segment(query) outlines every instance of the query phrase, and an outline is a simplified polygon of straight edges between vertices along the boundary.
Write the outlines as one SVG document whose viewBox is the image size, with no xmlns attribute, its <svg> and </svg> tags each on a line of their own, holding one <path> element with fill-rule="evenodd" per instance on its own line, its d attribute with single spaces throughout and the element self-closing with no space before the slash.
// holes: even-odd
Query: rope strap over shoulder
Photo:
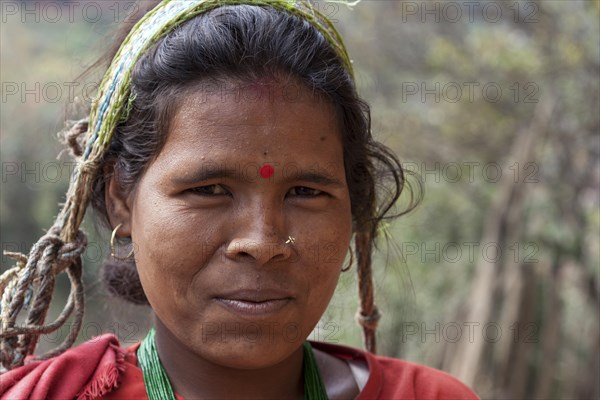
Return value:
<svg viewBox="0 0 600 400">
<path fill-rule="evenodd" d="M 36 358 L 45 359 L 65 350 L 73 344 L 77 337 L 83 314 L 84 303 L 81 265 L 81 256 L 87 244 L 86 235 L 80 230 L 72 243 L 64 243 L 59 236 L 60 230 L 55 226 L 34 245 L 28 257 L 20 253 L 4 253 L 9 257 L 17 261 L 16 266 L 0 275 L 0 287 L 2 291 L 0 345 L 0 361 L 5 369 L 9 369 L 22 364 L 27 355 L 33 354 L 39 335 L 53 332 L 59 329 L 75 310 L 76 318 L 72 329 L 58 349 Z M 66 269 L 71 283 L 71 290 L 67 303 L 58 318 L 52 323 L 44 324 L 54 288 L 56 275 Z M 17 327 L 16 322 L 20 309 L 28 308 L 27 318 L 23 326 Z"/>
<path fill-rule="evenodd" d="M 360 302 L 360 306 L 356 315 L 356 319 L 363 329 L 363 333 L 364 347 L 372 353 L 376 353 L 376 329 L 381 316 L 377 308 L 374 303 L 374 294 L 371 261 L 372 242 L 370 233 L 366 232 L 358 232 L 355 237 L 355 244 L 358 261 L 358 268 L 357 272 Z"/>
</svg>

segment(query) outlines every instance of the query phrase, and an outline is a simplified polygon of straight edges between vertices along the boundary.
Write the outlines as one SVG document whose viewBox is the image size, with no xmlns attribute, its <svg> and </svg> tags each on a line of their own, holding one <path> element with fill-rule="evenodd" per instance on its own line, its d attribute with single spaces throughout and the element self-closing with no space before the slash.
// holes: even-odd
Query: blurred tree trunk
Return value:
<svg viewBox="0 0 600 400">
<path fill-rule="evenodd" d="M 480 329 L 496 322 L 497 309 L 503 308 L 517 310 L 520 303 L 520 295 L 505 297 L 504 291 L 514 289 L 510 283 L 522 280 L 520 264 L 506 262 L 506 253 L 503 257 L 489 258 L 483 257 L 477 265 L 469 299 L 466 323 L 477 323 Z M 522 204 L 526 189 L 526 185 L 522 180 L 505 173 L 501 178 L 497 198 L 487 215 L 482 244 L 496 244 L 498 248 L 508 250 L 510 237 L 517 237 L 522 210 Z M 546 131 L 554 106 L 554 97 L 550 94 L 537 104 L 533 117 L 528 127 L 516 133 L 511 150 L 507 157 L 510 161 L 506 165 L 515 165 L 522 166 L 533 159 L 533 152 L 536 142 Z M 457 342 L 458 347 L 449 365 L 448 371 L 470 386 L 475 387 L 479 376 L 487 373 L 486 368 L 489 364 L 485 362 L 484 355 L 488 342 L 484 336 L 478 334 L 473 336 L 473 341 L 463 340 Z M 503 302 L 499 307 L 495 304 L 495 297 L 501 293 L 499 297 Z M 507 282 L 503 291 L 497 284 L 503 281 Z M 520 317 L 516 317 L 514 323 L 518 322 Z M 517 287 L 518 293 L 522 290 Z"/>
<path fill-rule="evenodd" d="M 560 322 L 562 309 L 560 300 L 561 286 L 561 270 L 560 263 L 557 267 L 552 269 L 542 277 L 544 293 L 547 299 L 544 303 L 544 312 L 543 325 L 540 333 L 541 343 L 541 359 L 539 365 L 539 376 L 534 397 L 538 399 L 546 399 L 551 397 L 552 393 L 552 387 L 555 382 L 560 336 Z"/>
<path fill-rule="evenodd" d="M 536 299 L 538 291 L 538 283 L 535 270 L 530 265 L 521 267 L 522 291 L 519 313 L 511 320 L 505 322 L 510 328 L 509 340 L 511 346 L 509 352 L 511 357 L 504 360 L 504 373 L 500 375 L 495 386 L 497 388 L 505 388 L 508 398 L 528 398 L 528 383 L 531 383 L 532 367 L 532 354 L 531 347 L 537 344 L 539 340 L 538 324 L 533 322 L 537 304 Z"/>
</svg>

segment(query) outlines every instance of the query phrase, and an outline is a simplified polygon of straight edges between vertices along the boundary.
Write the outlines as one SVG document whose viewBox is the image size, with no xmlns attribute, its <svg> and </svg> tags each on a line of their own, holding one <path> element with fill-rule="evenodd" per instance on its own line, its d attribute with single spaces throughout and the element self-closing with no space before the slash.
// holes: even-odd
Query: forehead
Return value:
<svg viewBox="0 0 600 400">
<path fill-rule="evenodd" d="M 322 96 L 316 95 L 304 86 L 297 83 L 260 82 L 251 84 L 201 84 L 182 98 L 170 126 L 168 136 L 159 158 L 165 153 L 175 161 L 179 158 L 194 158 L 228 160 L 239 162 L 276 161 L 295 161 L 328 163 L 343 162 L 341 138 L 333 104 Z"/>
</svg>

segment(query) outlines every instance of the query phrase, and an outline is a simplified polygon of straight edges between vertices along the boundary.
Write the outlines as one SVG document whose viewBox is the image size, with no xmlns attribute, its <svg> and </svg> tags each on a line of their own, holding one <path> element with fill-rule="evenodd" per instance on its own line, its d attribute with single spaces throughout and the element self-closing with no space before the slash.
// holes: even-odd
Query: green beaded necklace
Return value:
<svg viewBox="0 0 600 400">
<path fill-rule="evenodd" d="M 158 356 L 155 339 L 155 329 L 152 327 L 142 342 L 137 352 L 138 362 L 142 370 L 146 390 L 149 400 L 176 400 L 176 398 L 167 375 Z M 318 369 L 312 348 L 309 342 L 305 341 L 303 347 L 304 362 L 303 364 L 304 386 L 304 400 L 327 400 L 327 394 Z"/>
</svg>

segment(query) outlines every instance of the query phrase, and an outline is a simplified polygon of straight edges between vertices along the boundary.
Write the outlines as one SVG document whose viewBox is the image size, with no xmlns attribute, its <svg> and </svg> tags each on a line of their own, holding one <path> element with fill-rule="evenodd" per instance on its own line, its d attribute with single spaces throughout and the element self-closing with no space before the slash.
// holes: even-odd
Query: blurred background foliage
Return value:
<svg viewBox="0 0 600 400">
<path fill-rule="evenodd" d="M 386 226 L 390 240 L 382 240 L 376 262 L 376 299 L 383 315 L 378 332 L 379 353 L 443 368 L 474 388 L 484 398 L 600 398 L 600 351 L 599 301 L 600 223 L 599 197 L 600 177 L 599 95 L 600 2 L 596 1 L 364 1 L 351 11 L 341 4 L 319 3 L 322 12 L 334 19 L 345 38 L 356 67 L 359 90 L 372 106 L 374 135 L 399 154 L 415 186 L 420 176 L 426 198 L 415 212 Z M 25 2 L 1 1 L 1 134 L 2 186 L 0 195 L 1 237 L 3 250 L 28 252 L 30 245 L 50 226 L 66 191 L 72 162 L 66 154 L 56 158 L 62 147 L 55 137 L 65 120 L 79 118 L 93 86 L 83 86 L 100 80 L 98 74 L 76 79 L 104 50 L 119 21 L 127 17 L 134 4 L 129 1 Z M 108 251 L 108 233 L 96 231 L 90 217 L 86 222 L 91 244 L 86 254 L 87 312 L 81 341 L 101 332 L 116 332 L 126 346 L 141 338 L 149 326 L 149 309 L 129 306 L 109 297 L 100 286 L 96 268 Z M 361 347 L 360 331 L 353 320 L 357 304 L 356 277 L 345 272 L 328 310 L 311 338 Z M 65 330 L 42 339 L 40 351 L 58 343 L 67 334 Z M 64 279 L 56 288 L 57 303 L 65 300 L 68 282 Z M 63 304 L 57 304 L 50 316 L 56 316 Z M 3 271 L 11 262 L 2 258 Z"/>
</svg>

